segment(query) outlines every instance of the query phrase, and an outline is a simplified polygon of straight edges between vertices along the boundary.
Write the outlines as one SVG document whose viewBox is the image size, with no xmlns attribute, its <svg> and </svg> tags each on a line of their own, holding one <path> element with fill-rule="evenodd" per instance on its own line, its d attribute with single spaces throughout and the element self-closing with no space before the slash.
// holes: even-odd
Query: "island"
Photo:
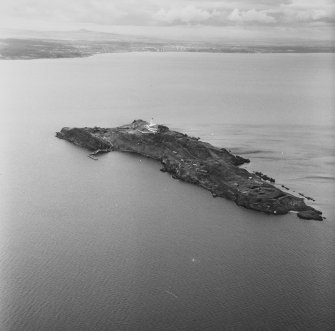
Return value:
<svg viewBox="0 0 335 331">
<path fill-rule="evenodd" d="M 239 206 L 273 215 L 282 215 L 291 212 L 297 212 L 298 218 L 323 221 L 322 212 L 305 204 L 304 199 L 283 191 L 268 182 L 262 173 L 252 173 L 239 166 L 250 161 L 240 156 L 233 154 L 225 148 L 219 148 L 183 133 L 171 130 L 167 126 L 154 124 L 141 120 L 136 120 L 129 124 L 113 128 L 88 127 L 82 128 L 72 128 L 64 127 L 56 136 L 91 151 L 90 157 L 96 160 L 96 154 L 117 151 L 135 153 L 161 162 L 162 166 L 161 171 L 170 173 L 173 178 L 197 185 L 211 192 L 214 197 L 221 197 L 232 200 Z"/>
</svg>

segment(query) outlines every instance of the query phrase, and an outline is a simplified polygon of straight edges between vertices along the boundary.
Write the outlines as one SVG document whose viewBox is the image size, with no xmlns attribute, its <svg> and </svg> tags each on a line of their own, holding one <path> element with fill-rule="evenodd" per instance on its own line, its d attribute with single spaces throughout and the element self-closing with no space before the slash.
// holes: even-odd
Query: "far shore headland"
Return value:
<svg viewBox="0 0 335 331">
<path fill-rule="evenodd" d="M 299 44 L 272 44 L 257 42 L 246 44 L 242 44 L 230 42 L 200 42 L 164 41 L 152 39 L 129 37 L 125 37 L 107 34 L 107 38 L 73 39 L 28 38 L 24 37 L 16 38 L 0 38 L 0 60 L 21 60 L 51 58 L 75 58 L 86 57 L 98 54 L 111 53 L 142 52 L 192 52 L 215 53 L 335 53 L 335 48 L 334 44 L 321 42 L 317 44 L 310 45 L 305 43 Z"/>
</svg>

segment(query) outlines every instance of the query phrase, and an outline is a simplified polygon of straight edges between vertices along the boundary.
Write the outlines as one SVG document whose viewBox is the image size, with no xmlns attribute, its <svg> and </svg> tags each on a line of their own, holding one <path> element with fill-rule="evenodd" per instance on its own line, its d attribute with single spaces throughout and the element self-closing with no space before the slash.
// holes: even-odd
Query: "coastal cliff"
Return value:
<svg viewBox="0 0 335 331">
<path fill-rule="evenodd" d="M 58 138 L 66 140 L 94 152 L 91 154 L 113 151 L 132 152 L 160 161 L 162 165 L 161 171 L 171 173 L 173 178 L 198 185 L 210 191 L 214 197 L 222 197 L 232 200 L 238 205 L 246 208 L 271 214 L 285 214 L 291 211 L 298 211 L 298 217 L 306 219 L 322 220 L 322 213 L 310 206 L 306 205 L 303 199 L 282 191 L 264 180 L 261 176 L 250 172 L 237 166 L 249 162 L 249 160 L 233 154 L 223 148 L 218 148 L 196 138 L 174 131 L 163 125 L 150 126 L 148 122 L 136 119 L 133 123 L 115 128 L 64 128 L 55 134 Z"/>
</svg>

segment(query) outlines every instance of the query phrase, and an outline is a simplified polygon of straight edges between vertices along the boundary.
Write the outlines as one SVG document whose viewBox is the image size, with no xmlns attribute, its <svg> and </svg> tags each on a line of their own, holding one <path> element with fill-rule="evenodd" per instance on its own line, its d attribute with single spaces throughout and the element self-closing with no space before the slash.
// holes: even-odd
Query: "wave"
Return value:
<svg viewBox="0 0 335 331">
<path fill-rule="evenodd" d="M 232 148 L 232 152 L 233 150 L 235 154 L 236 153 L 243 155 L 248 154 L 269 154 L 273 153 L 272 151 L 264 150 L 240 150 L 237 148 Z"/>
<path fill-rule="evenodd" d="M 321 180 L 330 180 L 335 181 L 335 176 L 328 176 L 316 175 L 314 176 L 305 176 L 300 178 L 296 178 L 296 180 L 312 179 Z"/>
</svg>

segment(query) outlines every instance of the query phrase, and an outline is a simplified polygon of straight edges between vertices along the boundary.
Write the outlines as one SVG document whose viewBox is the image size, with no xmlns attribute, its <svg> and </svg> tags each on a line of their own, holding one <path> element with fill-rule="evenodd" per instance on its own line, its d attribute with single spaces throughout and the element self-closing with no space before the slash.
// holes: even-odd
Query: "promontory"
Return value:
<svg viewBox="0 0 335 331">
<path fill-rule="evenodd" d="M 96 154 L 112 151 L 131 152 L 159 161 L 162 165 L 161 171 L 170 173 L 174 178 L 198 185 L 211 192 L 214 197 L 223 197 L 234 201 L 237 205 L 253 210 L 276 215 L 285 214 L 291 211 L 297 212 L 298 217 L 305 219 L 322 220 L 321 212 L 305 204 L 304 199 L 283 191 L 267 181 L 257 173 L 251 173 L 239 166 L 250 161 L 234 154 L 223 148 L 215 147 L 194 137 L 174 131 L 163 125 L 157 125 L 141 120 L 135 120 L 130 124 L 112 128 L 101 128 L 97 127 L 91 128 L 70 128 L 64 127 L 61 131 L 56 133 L 57 137 L 68 141 L 91 151 L 90 157 L 95 158 Z"/>
</svg>

